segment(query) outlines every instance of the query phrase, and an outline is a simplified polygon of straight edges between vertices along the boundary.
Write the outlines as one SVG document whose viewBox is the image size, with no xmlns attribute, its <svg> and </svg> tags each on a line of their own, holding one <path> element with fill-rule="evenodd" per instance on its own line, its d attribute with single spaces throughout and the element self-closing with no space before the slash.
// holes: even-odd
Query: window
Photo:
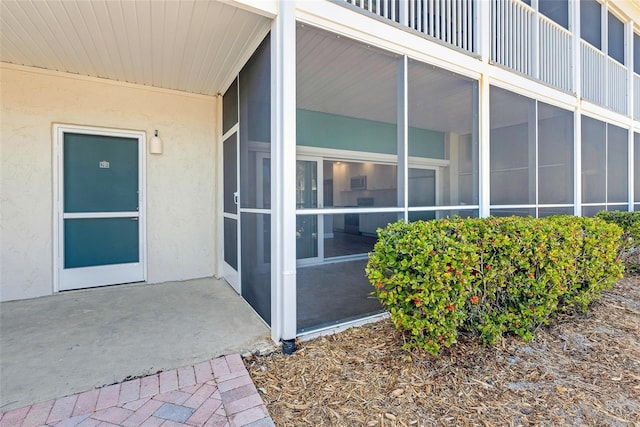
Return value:
<svg viewBox="0 0 640 427">
<path fill-rule="evenodd" d="M 582 120 L 582 189 L 583 215 L 588 216 L 595 215 L 599 210 L 612 209 L 627 210 L 628 192 L 628 130 L 584 116 Z"/>
<path fill-rule="evenodd" d="M 374 247 L 376 229 L 398 220 L 399 212 L 397 158 L 398 147 L 397 114 L 397 81 L 398 59 L 396 55 L 305 25 L 297 27 L 297 165 L 296 194 L 298 203 L 296 221 L 297 283 L 297 329 L 301 332 L 371 314 L 381 312 L 382 308 L 377 300 L 370 298 L 370 285 L 364 273 L 368 253 Z M 398 212 L 374 212 L 381 209 L 397 208 Z M 366 75 L 354 73 L 356 69 L 367 70 Z M 323 211 L 306 213 L 311 209 Z"/>
<path fill-rule="evenodd" d="M 567 0 L 539 0 L 538 3 L 539 12 L 565 28 L 569 29 L 568 28 L 569 13 L 568 2 Z"/>
<path fill-rule="evenodd" d="M 520 215 L 543 216 L 573 211 L 573 113 L 493 86 L 490 95 L 491 121 L 490 159 L 491 193 L 491 215 Z"/>
<path fill-rule="evenodd" d="M 407 60 L 407 133 L 398 128 L 398 100 L 404 97 L 404 86 L 399 84 L 399 71 L 405 72 L 405 58 L 307 25 L 297 28 L 297 108 L 296 229 L 298 330 L 302 332 L 349 319 L 383 311 L 378 301 L 370 298 L 370 286 L 364 273 L 367 257 L 375 242 L 377 229 L 404 218 L 429 220 L 449 215 L 478 216 L 479 167 L 478 142 L 478 84 L 475 80 L 417 61 Z M 409 159 L 398 155 L 406 149 Z M 353 72 L 358 69 L 367 70 L 365 74 Z"/>
<path fill-rule="evenodd" d="M 492 87 L 490 93 L 490 116 L 491 132 L 490 136 L 491 182 L 491 205 L 510 205 L 535 204 L 535 134 L 532 133 L 535 126 L 535 101 L 502 89 Z"/>
<path fill-rule="evenodd" d="M 591 118 L 582 116 L 582 203 L 606 203 L 606 198 L 606 123 Z"/>
<path fill-rule="evenodd" d="M 602 49 L 601 39 L 602 35 L 601 24 L 601 4 L 595 0 L 580 0 L 580 24 L 581 38 L 588 42 L 598 49 Z"/>
<path fill-rule="evenodd" d="M 538 101 L 538 201 L 539 205 L 548 204 L 573 204 L 573 180 L 574 170 L 573 166 L 574 150 L 573 113 Z"/>
<path fill-rule="evenodd" d="M 271 320 L 271 245 L 270 185 L 270 168 L 268 160 L 271 150 L 271 108 L 271 51 L 270 34 L 263 41 L 240 72 L 238 80 L 239 100 L 239 144 L 240 184 L 239 188 L 240 198 L 240 236 L 241 254 L 240 258 L 241 288 L 242 295 L 262 318 L 269 324 Z"/>
<path fill-rule="evenodd" d="M 628 130 L 615 126 L 609 124 L 607 127 L 607 203 L 627 203 L 628 199 Z"/>
<path fill-rule="evenodd" d="M 624 48 L 624 24 L 609 12 L 608 17 L 608 55 L 623 64 L 625 63 Z"/>
<path fill-rule="evenodd" d="M 409 207 L 457 206 L 478 205 L 478 153 L 477 118 L 478 89 L 477 82 L 442 69 L 415 61 L 410 61 L 408 71 L 409 159 L 408 182 Z M 413 217 L 425 219 L 436 216 L 432 215 L 417 215 Z"/>
</svg>

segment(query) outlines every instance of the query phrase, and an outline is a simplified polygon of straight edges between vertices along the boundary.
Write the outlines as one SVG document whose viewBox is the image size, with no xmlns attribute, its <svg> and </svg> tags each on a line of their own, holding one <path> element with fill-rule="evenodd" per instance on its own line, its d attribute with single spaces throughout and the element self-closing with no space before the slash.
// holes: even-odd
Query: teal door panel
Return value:
<svg viewBox="0 0 640 427">
<path fill-rule="evenodd" d="M 64 136 L 64 213 L 94 212 L 133 212 L 138 210 L 138 140 L 133 138 L 113 137 L 108 136 L 67 133 Z"/>
<path fill-rule="evenodd" d="M 139 221 L 135 218 L 84 218 L 80 219 L 64 219 L 64 268 L 68 269 L 73 268 L 128 263 L 136 263 L 140 261 L 139 250 Z"/>
</svg>

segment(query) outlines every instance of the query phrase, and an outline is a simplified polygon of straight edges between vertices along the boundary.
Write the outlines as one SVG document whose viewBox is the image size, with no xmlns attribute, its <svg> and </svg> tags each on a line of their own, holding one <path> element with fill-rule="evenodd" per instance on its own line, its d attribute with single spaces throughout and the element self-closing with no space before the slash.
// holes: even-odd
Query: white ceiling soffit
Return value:
<svg viewBox="0 0 640 427">
<path fill-rule="evenodd" d="M 307 25 L 299 24 L 297 32 L 297 100 L 299 108 L 388 123 L 397 123 L 397 79 L 399 56 L 366 45 Z M 473 110 L 472 106 L 473 92 L 471 80 L 426 64 L 419 66 L 417 61 L 411 61 L 409 67 L 409 124 L 414 127 L 465 134 L 471 132 L 473 127 Z"/>
<path fill-rule="evenodd" d="M 0 60 L 5 62 L 164 88 L 209 95 L 223 92 L 271 27 L 271 19 L 218 1 L 208 0 L 146 0 L 126 1 L 104 0 L 1 0 L 0 5 Z"/>
</svg>

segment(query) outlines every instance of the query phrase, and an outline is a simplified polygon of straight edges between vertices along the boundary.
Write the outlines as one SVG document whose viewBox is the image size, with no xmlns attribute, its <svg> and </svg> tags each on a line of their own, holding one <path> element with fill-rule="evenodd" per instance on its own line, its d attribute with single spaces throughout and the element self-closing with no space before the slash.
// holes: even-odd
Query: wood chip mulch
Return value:
<svg viewBox="0 0 640 427">
<path fill-rule="evenodd" d="M 468 337 L 460 337 L 459 342 L 436 358 L 424 352 L 402 350 L 402 336 L 387 320 L 301 343 L 295 354 L 286 356 L 279 352 L 266 356 L 253 356 L 244 360 L 276 426 L 561 426 L 640 426 L 640 275 L 623 279 L 594 304 L 589 313 L 558 318 L 549 326 L 538 329 L 535 339 L 526 343 L 515 337 L 507 337 L 497 347 L 484 347 Z"/>
</svg>

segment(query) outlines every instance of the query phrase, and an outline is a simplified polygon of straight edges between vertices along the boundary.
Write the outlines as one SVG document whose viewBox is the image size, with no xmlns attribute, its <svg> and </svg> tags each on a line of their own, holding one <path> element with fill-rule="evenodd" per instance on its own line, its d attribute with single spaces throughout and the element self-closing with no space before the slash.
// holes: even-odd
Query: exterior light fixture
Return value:
<svg viewBox="0 0 640 427">
<path fill-rule="evenodd" d="M 162 139 L 158 136 L 158 130 L 155 130 L 155 134 L 149 141 L 149 153 L 152 154 L 162 154 L 163 152 L 163 143 Z"/>
</svg>

